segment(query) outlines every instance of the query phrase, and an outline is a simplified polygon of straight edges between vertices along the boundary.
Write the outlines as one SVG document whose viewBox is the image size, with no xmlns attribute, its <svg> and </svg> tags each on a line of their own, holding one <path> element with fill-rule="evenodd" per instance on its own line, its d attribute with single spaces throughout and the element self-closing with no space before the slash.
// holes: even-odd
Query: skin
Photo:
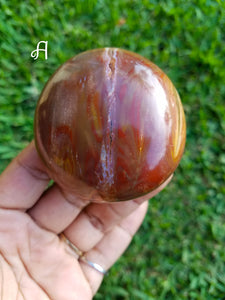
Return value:
<svg viewBox="0 0 225 300">
<path fill-rule="evenodd" d="M 0 300 L 43 300 L 48 299 L 57 300 L 92 299 L 100 286 L 104 276 L 81 261 L 80 263 L 77 256 L 59 235 L 62 231 L 68 239 L 81 250 L 85 252 L 87 259 L 99 264 L 107 270 L 113 265 L 126 249 L 142 222 L 146 213 L 148 205 L 148 200 L 164 188 L 170 180 L 172 176 L 159 188 L 150 194 L 127 202 L 99 204 L 81 201 L 75 194 L 67 194 L 56 185 L 47 188 L 49 181 L 46 168 L 38 156 L 33 141 L 10 164 L 0 177 Z"/>
</svg>

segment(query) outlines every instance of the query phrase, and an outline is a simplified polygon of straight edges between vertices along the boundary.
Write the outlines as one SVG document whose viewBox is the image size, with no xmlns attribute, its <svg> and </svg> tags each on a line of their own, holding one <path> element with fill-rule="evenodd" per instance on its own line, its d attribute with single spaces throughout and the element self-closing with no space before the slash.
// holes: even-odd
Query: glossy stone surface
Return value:
<svg viewBox="0 0 225 300">
<path fill-rule="evenodd" d="M 93 201 L 118 201 L 132 199 L 143 195 L 153 190 L 165 181 L 177 167 L 184 151 L 186 133 L 185 118 L 181 102 L 177 92 L 172 83 L 162 70 L 146 59 L 134 53 L 116 48 L 106 48 L 93 50 L 79 54 L 62 65 L 49 80 L 41 95 L 37 106 L 35 118 L 35 136 L 37 148 L 42 158 L 49 169 L 50 175 L 62 187 L 80 195 L 84 199 L 89 199 Z"/>
</svg>

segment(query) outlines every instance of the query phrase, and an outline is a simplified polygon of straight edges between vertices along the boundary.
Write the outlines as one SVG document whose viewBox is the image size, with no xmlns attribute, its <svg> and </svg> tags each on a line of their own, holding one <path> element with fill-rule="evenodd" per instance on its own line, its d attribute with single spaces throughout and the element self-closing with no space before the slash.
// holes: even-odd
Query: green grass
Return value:
<svg viewBox="0 0 225 300">
<path fill-rule="evenodd" d="M 149 211 L 142 228 L 125 254 L 110 271 L 95 299 L 100 300 L 124 299 L 129 300 L 180 300 L 184 299 L 199 300 L 225 300 L 225 138 L 225 4 L 223 0 L 170 0 L 166 1 L 154 0 L 129 0 L 47 1 L 11 1 L 1 0 L 0 5 L 0 155 L 0 170 L 2 171 L 9 162 L 33 137 L 33 121 L 35 106 L 39 95 L 45 83 L 54 70 L 69 58 L 82 51 L 93 48 L 109 46 L 119 47 L 135 51 L 156 63 L 169 75 L 180 93 L 184 106 L 187 122 L 187 141 L 185 154 L 171 184 L 159 195 L 150 201 Z M 36 62 L 29 56 L 39 40 L 48 40 L 49 46 L 48 61 L 42 54 Z"/>
</svg>

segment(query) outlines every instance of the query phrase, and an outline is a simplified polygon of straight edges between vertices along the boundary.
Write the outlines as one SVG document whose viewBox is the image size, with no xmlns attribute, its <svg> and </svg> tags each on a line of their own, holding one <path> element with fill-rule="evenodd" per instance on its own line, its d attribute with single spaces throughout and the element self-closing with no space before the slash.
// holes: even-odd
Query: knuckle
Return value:
<svg viewBox="0 0 225 300">
<path fill-rule="evenodd" d="M 93 227 L 99 231 L 104 233 L 106 229 L 105 230 L 105 226 L 102 220 L 97 216 L 87 211 L 85 212 L 89 220 L 89 221 Z"/>
</svg>

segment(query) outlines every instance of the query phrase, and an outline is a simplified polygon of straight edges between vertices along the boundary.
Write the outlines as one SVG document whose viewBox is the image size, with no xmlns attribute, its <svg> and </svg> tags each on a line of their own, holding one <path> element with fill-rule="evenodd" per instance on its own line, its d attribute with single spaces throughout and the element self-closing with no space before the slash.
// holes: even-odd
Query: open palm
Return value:
<svg viewBox="0 0 225 300">
<path fill-rule="evenodd" d="M 103 275 L 88 265 L 80 261 L 77 256 L 60 236 L 61 232 L 75 245 L 84 252 L 87 259 L 100 265 L 105 269 L 109 269 L 124 251 L 142 222 L 147 210 L 147 200 L 161 190 L 169 181 L 165 182 L 158 190 L 144 197 L 125 202 L 97 204 L 86 200 L 80 199 L 75 195 L 68 194 L 55 184 L 48 189 L 49 178 L 45 167 L 39 158 L 33 142 L 17 157 L 16 157 L 0 177 L 0 295 L 2 300 L 43 300 L 47 299 L 56 300 L 92 299 L 103 279 Z"/>
</svg>

